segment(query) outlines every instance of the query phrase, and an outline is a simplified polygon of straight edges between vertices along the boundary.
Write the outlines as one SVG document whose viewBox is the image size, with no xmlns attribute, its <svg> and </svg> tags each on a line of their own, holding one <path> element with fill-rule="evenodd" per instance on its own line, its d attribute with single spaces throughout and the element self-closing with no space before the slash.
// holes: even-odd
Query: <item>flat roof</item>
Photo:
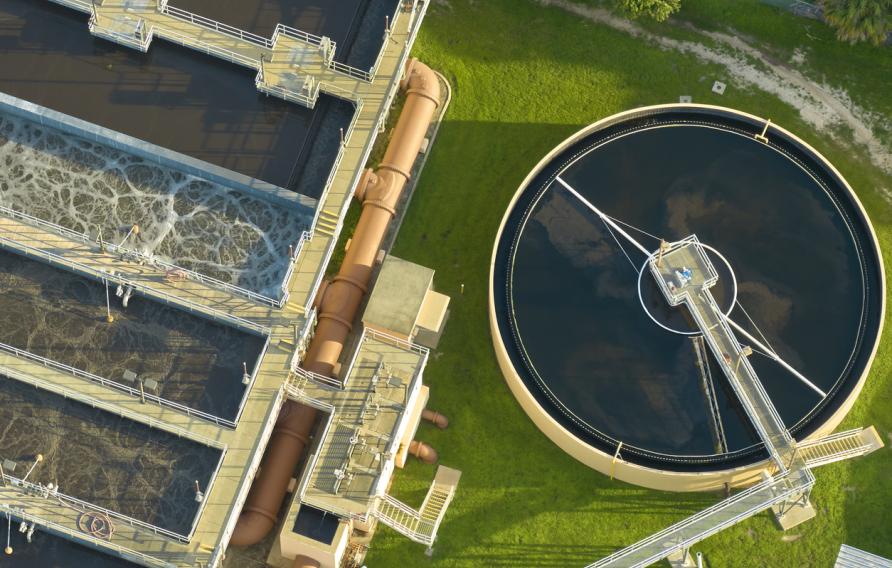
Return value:
<svg viewBox="0 0 892 568">
<path fill-rule="evenodd" d="M 382 266 L 362 318 L 365 323 L 407 336 L 411 335 L 426 295 L 431 286 L 434 275 L 433 270 L 388 254 Z"/>
<path fill-rule="evenodd" d="M 401 0 L 215 0 L 171 0 L 171 5 L 270 39 L 277 25 L 282 24 L 315 35 L 328 37 L 336 43 L 335 60 L 367 71 L 374 63 L 383 46 L 385 26 L 388 18 L 392 19 Z"/>
<path fill-rule="evenodd" d="M 303 501 L 321 509 L 366 514 L 381 475 L 386 453 L 395 443 L 399 427 L 406 413 L 414 382 L 427 360 L 425 351 L 366 329 L 357 350 L 352 366 L 348 369 L 344 389 L 335 391 L 310 384 L 302 386 L 309 395 L 335 406 L 334 416 L 316 451 L 317 460 L 313 469 L 306 472 L 308 482 Z"/>
<path fill-rule="evenodd" d="M 163 41 L 154 42 L 147 55 L 91 36 L 85 15 L 47 1 L 0 0 L 0 59 L 0 91 L 225 168 L 314 197 L 319 197 L 340 145 L 339 128 L 347 129 L 355 111 L 352 103 L 321 95 L 314 110 L 260 94 L 254 86 L 254 71 Z"/>
</svg>

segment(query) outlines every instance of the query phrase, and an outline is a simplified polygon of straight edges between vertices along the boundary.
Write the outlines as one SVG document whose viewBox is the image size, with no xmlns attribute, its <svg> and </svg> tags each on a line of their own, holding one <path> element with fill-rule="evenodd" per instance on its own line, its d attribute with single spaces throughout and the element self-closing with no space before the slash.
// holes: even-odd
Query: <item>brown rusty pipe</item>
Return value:
<svg viewBox="0 0 892 568">
<path fill-rule="evenodd" d="M 320 568 L 321 564 L 317 561 L 311 558 L 301 554 L 301 555 L 296 556 L 292 565 L 292 568 Z"/>
<path fill-rule="evenodd" d="M 315 421 L 316 409 L 288 400 L 283 406 L 261 463 L 261 469 L 254 481 L 233 533 L 230 543 L 235 546 L 249 546 L 255 544 L 264 538 L 276 523 L 276 517 L 295 469 L 303 451 L 308 442 L 308 437 Z"/>
<path fill-rule="evenodd" d="M 306 369 L 331 376 L 368 285 L 373 265 L 402 190 L 409 178 L 411 169 L 439 103 L 440 91 L 438 77 L 425 65 L 412 58 L 408 63 L 401 87 L 407 94 L 405 105 L 377 173 L 365 172 L 357 189 L 357 196 L 363 200 L 363 209 L 351 244 L 338 274 L 320 295 L 319 323 L 303 364 Z M 316 410 L 288 400 L 284 405 L 261 463 L 261 469 L 254 481 L 230 541 L 234 546 L 249 546 L 262 540 L 274 525 L 288 485 L 306 444 L 316 416 Z M 315 566 L 311 564 L 299 565 L 295 558 L 295 566 Z"/>
<path fill-rule="evenodd" d="M 434 448 L 423 442 L 414 440 L 409 443 L 408 452 L 425 463 L 430 464 L 435 464 L 438 460 L 438 454 Z"/>
<path fill-rule="evenodd" d="M 375 260 L 402 191 L 410 176 L 411 169 L 420 149 L 430 123 L 439 104 L 440 90 L 438 77 L 425 65 L 412 58 L 408 63 L 405 76 L 401 84 L 407 95 L 405 104 L 384 157 L 376 173 L 368 169 L 362 177 L 355 193 L 363 203 L 363 209 L 350 245 L 338 274 L 324 292 L 320 305 L 317 328 L 304 363 L 306 369 L 324 375 L 332 375 L 359 307 L 368 288 Z"/>
<path fill-rule="evenodd" d="M 424 409 L 421 414 L 422 418 L 432 423 L 441 429 L 447 428 L 449 424 L 449 421 L 447 417 L 437 412 L 428 409 Z"/>
</svg>

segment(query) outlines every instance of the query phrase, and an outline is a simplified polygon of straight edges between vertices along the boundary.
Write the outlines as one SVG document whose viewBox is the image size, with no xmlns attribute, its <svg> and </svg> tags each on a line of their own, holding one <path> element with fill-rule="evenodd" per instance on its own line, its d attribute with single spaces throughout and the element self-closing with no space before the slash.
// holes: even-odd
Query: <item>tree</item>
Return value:
<svg viewBox="0 0 892 568">
<path fill-rule="evenodd" d="M 831 26 L 836 29 L 837 37 L 841 40 L 853 43 L 864 41 L 869 41 L 875 45 L 879 45 L 886 41 L 887 36 L 892 30 L 892 0 L 823 0 L 824 17 Z"/>
<path fill-rule="evenodd" d="M 681 0 L 615 0 L 617 6 L 633 18 L 644 16 L 650 17 L 658 21 L 664 21 L 672 14 L 680 10 Z"/>
</svg>

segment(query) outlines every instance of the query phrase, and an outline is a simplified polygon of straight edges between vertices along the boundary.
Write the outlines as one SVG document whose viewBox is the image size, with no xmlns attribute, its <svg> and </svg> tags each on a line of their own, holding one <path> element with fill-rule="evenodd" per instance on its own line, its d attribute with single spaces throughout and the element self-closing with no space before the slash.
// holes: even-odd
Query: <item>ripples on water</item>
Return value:
<svg viewBox="0 0 892 568">
<path fill-rule="evenodd" d="M 0 114 L 0 204 L 79 232 L 94 232 L 101 225 L 104 239 L 119 243 L 132 225 L 139 224 L 138 238 L 127 241 L 140 250 L 182 267 L 273 297 L 280 296 L 280 286 L 286 271 L 289 246 L 297 243 L 303 230 L 308 226 L 310 213 L 280 206 L 168 168 L 152 164 L 143 159 L 103 145 L 68 135 L 16 117 Z"/>
<path fill-rule="evenodd" d="M 0 251 L 0 342 L 118 382 L 123 382 L 124 373 L 129 370 L 144 379 L 155 379 L 159 385 L 157 394 L 166 399 L 228 419 L 235 419 L 245 390 L 242 380 L 243 362 L 252 370 L 263 345 L 263 339 L 136 296 L 124 310 L 113 286 L 110 290 L 110 308 L 115 320 L 110 326 L 106 321 L 106 292 L 102 284 L 11 253 Z"/>
<path fill-rule="evenodd" d="M 0 457 L 17 462 L 16 475 L 23 477 L 38 452 L 45 457 L 28 478 L 31 482 L 58 484 L 63 493 L 181 534 L 188 534 L 199 507 L 194 498 L 194 483 L 197 479 L 203 488 L 207 487 L 220 455 L 220 451 L 114 415 L 0 375 Z"/>
</svg>

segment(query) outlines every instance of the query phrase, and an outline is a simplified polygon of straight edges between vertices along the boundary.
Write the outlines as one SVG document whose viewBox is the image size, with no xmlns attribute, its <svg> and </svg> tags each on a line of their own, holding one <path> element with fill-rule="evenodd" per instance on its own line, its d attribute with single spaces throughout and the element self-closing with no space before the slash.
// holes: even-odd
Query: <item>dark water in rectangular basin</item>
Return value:
<svg viewBox="0 0 892 568">
<path fill-rule="evenodd" d="M 254 86 L 255 71 L 158 39 L 145 54 L 90 36 L 86 15 L 48 1 L 0 0 L 0 61 L 0 91 L 249 176 L 314 197 L 319 197 L 338 150 L 340 128 L 347 129 L 354 109 L 349 102 L 322 96 L 314 110 L 260 94 Z"/>
<path fill-rule="evenodd" d="M 0 342 L 130 386 L 137 386 L 122 379 L 127 369 L 143 379 L 155 379 L 159 385 L 158 396 L 225 419 L 234 419 L 245 391 L 242 381 L 244 361 L 251 372 L 266 339 L 236 330 L 163 305 L 134 294 L 125 310 L 113 287 L 109 289 L 114 323 L 106 322 L 106 293 L 102 284 L 2 250 L 0 254 Z"/>
<path fill-rule="evenodd" d="M 197 479 L 203 488 L 207 487 L 220 457 L 220 451 L 91 407 L 87 405 L 0 375 L 0 458 L 18 462 L 14 476 L 22 479 L 38 453 L 45 457 L 34 469 L 28 480 L 37 483 L 58 485 L 62 493 L 183 535 L 188 535 L 199 505 L 194 498 L 194 483 Z"/>
</svg>

